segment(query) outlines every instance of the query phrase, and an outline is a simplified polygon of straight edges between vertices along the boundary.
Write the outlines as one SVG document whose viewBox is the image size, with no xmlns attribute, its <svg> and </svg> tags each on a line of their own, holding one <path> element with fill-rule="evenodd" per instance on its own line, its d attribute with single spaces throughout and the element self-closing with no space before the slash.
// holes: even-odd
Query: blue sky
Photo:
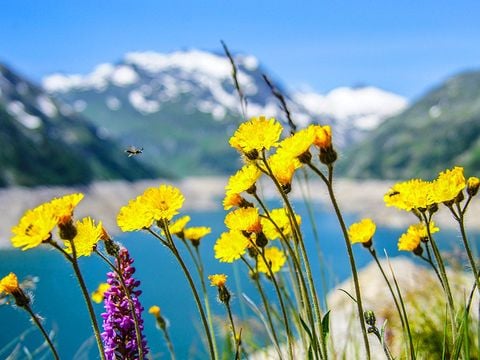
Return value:
<svg viewBox="0 0 480 360">
<path fill-rule="evenodd" d="M 235 1 L 231 0 L 166 1 L 128 0 L 17 0 L 2 2 L 0 8 L 0 59 L 36 81 L 51 72 L 88 73 L 97 63 L 118 61 L 124 53 L 131 51 L 152 50 L 163 52 L 192 48 L 220 51 L 220 39 L 224 39 L 232 50 L 254 54 L 278 78 L 294 89 L 307 86 L 321 93 L 342 85 L 370 84 L 393 91 L 412 99 L 452 74 L 465 69 L 480 68 L 480 1 L 410 0 L 383 1 L 327 0 L 308 1 L 258 0 Z"/>
</svg>

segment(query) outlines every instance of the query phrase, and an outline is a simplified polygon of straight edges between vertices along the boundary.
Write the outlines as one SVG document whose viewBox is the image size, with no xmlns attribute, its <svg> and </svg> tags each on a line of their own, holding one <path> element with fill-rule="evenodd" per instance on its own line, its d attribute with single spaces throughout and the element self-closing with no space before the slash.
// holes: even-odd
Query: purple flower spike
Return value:
<svg viewBox="0 0 480 360">
<path fill-rule="evenodd" d="M 102 337 L 105 348 L 105 355 L 108 360 L 116 360 L 123 359 L 134 360 L 139 358 L 139 354 L 135 328 L 134 318 L 130 309 L 129 298 L 125 292 L 121 282 L 118 276 L 115 272 L 109 272 L 107 281 L 110 287 L 105 293 L 105 297 L 104 304 L 106 312 L 102 314 L 103 322 L 103 330 Z M 134 308 L 140 331 L 142 333 L 143 329 L 143 321 L 141 315 L 143 309 L 137 297 L 142 293 L 136 289 L 140 284 L 140 282 L 132 278 L 136 268 L 131 266 L 133 259 L 131 259 L 127 249 L 123 248 L 119 251 L 119 257 L 116 261 L 116 266 L 120 271 L 123 276 L 124 282 L 130 296 Z M 144 337 L 141 333 L 141 346 L 145 356 L 148 352 L 148 348 Z"/>
</svg>

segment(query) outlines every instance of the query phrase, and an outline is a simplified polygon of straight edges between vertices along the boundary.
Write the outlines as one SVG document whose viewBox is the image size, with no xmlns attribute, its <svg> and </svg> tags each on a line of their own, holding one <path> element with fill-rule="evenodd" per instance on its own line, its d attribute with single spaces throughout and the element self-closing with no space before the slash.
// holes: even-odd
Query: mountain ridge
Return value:
<svg viewBox="0 0 480 360">
<path fill-rule="evenodd" d="M 387 120 L 361 142 L 345 153 L 345 159 L 339 168 L 343 174 L 350 177 L 400 179 L 415 177 L 431 178 L 439 171 L 457 165 L 465 166 L 468 173 L 480 172 L 480 70 L 468 70 L 449 77 L 429 90 L 402 113 Z"/>
<path fill-rule="evenodd" d="M 93 180 L 118 179 L 134 180 L 159 176 L 154 170 L 140 164 L 136 160 L 128 159 L 113 138 L 107 137 L 78 114 L 65 114 L 62 108 L 62 104 L 53 99 L 37 86 L 5 65 L 0 64 L 0 136 L 2 145 L 0 149 L 0 159 L 2 163 L 0 170 L 0 186 L 19 185 L 29 186 L 42 185 L 61 185 L 86 184 Z"/>
<path fill-rule="evenodd" d="M 228 145 L 228 138 L 241 120 L 240 102 L 231 77 L 231 64 L 227 57 L 199 50 L 189 50 L 165 54 L 153 52 L 138 52 L 128 53 L 118 62 L 98 65 L 93 71 L 85 75 L 54 74 L 45 78 L 43 84 L 50 93 L 94 121 L 96 125 L 120 138 L 124 144 L 134 143 L 145 148 L 145 153 L 152 154 L 151 160 L 168 161 L 176 175 L 226 174 L 236 170 L 239 166 L 236 154 Z M 362 122 L 354 123 L 357 118 L 369 119 L 374 125 L 405 107 L 406 99 L 379 89 L 373 95 L 375 101 L 386 103 L 386 107 L 381 111 L 374 106 L 369 108 L 364 105 L 373 101 L 357 101 L 357 107 L 363 106 L 358 115 L 353 108 L 339 116 L 334 113 L 320 110 L 287 90 L 280 81 L 273 79 L 275 86 L 284 94 L 296 123 L 300 126 L 313 122 L 327 123 L 333 126 L 338 146 L 342 147 L 361 138 L 367 130 Z M 284 119 L 284 115 L 270 89 L 263 79 L 263 74 L 268 73 L 259 60 L 250 55 L 236 54 L 235 58 L 240 86 L 248 101 L 248 116 L 264 115 Z M 323 96 L 317 94 L 316 101 L 325 104 L 332 104 L 341 110 L 343 102 L 347 102 L 371 90 L 365 89 L 351 89 L 343 99 L 334 93 Z M 146 157 L 142 157 L 151 167 L 156 165 Z"/>
</svg>

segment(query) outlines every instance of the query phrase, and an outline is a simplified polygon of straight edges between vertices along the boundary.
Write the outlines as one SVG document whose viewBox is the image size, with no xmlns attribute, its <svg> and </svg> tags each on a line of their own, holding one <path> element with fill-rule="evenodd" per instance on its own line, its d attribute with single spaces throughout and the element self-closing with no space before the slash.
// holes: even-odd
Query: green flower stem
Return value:
<svg viewBox="0 0 480 360">
<path fill-rule="evenodd" d="M 308 163 L 309 167 L 324 181 L 327 186 L 330 199 L 334 208 L 335 213 L 339 222 L 343 235 L 348 254 L 355 289 L 357 309 L 362 332 L 367 359 L 371 359 L 370 349 L 367 332 L 365 325 L 364 313 L 358 276 L 352 248 L 349 238 L 347 229 L 333 190 L 333 165 L 328 165 L 328 180 L 321 171 L 312 164 Z"/>
<path fill-rule="evenodd" d="M 71 246 L 72 250 L 72 257 L 54 241 L 48 242 L 55 248 L 61 252 L 64 256 L 71 264 L 80 286 L 87 308 L 91 321 L 92 326 L 97 344 L 98 349 L 101 360 L 105 360 L 105 355 L 103 345 L 101 338 L 98 324 L 93 307 L 91 302 L 89 293 L 79 267 L 76 252 L 74 241 L 70 241 Z"/>
<path fill-rule="evenodd" d="M 457 214 L 452 207 L 449 207 L 459 225 L 460 230 L 462 238 L 463 244 L 465 248 L 475 280 L 477 287 L 477 289 L 480 293 L 480 281 L 478 269 L 471 249 L 469 243 L 465 227 L 464 218 L 465 212 L 469 202 L 467 201 L 463 211 L 461 210 L 458 202 L 456 203 L 458 214 Z M 469 196 L 469 201 L 471 198 Z"/>
<path fill-rule="evenodd" d="M 430 219 L 428 219 L 426 214 L 423 211 L 422 216 L 424 221 L 427 232 L 428 239 L 432 246 L 433 253 L 438 266 L 440 275 L 442 279 L 444 290 L 446 294 L 452 325 L 452 330 L 453 340 L 455 340 L 456 335 L 455 314 L 455 310 L 453 298 L 451 290 L 446 272 L 445 266 L 438 247 L 431 233 L 430 228 Z"/>
<path fill-rule="evenodd" d="M 171 360 L 175 360 L 176 358 L 174 349 L 173 344 L 169 335 L 167 328 L 166 327 L 161 329 L 164 335 L 168 350 L 169 350 Z"/>
<path fill-rule="evenodd" d="M 79 282 L 88 310 L 91 319 L 92 325 L 97 343 L 98 349 L 102 360 L 106 359 L 105 358 L 102 340 L 101 340 L 99 328 L 92 304 L 90 300 L 90 296 L 85 283 L 76 259 L 74 257 L 74 261 L 72 263 L 73 268 Z M 73 244 L 72 247 L 73 249 Z"/>
<path fill-rule="evenodd" d="M 193 294 L 198 309 L 201 317 L 202 324 L 204 328 L 207 339 L 211 359 L 216 359 L 215 351 L 213 345 L 212 336 L 201 301 L 196 288 L 194 282 L 186 265 L 176 247 L 169 231 L 168 223 L 165 219 L 162 224 L 168 241 L 167 242 L 169 248 L 179 263 L 189 284 Z M 166 242 L 157 234 L 150 229 L 149 228 L 149 232 L 159 239 L 164 243 Z"/>
<path fill-rule="evenodd" d="M 283 359 L 278 340 L 275 327 L 273 323 L 272 318 L 270 312 L 271 312 L 270 308 L 269 303 L 262 288 L 258 278 L 255 270 L 242 255 L 241 258 L 243 262 L 244 262 L 250 271 L 254 276 L 252 277 L 259 292 L 261 296 L 265 309 L 268 323 L 274 342 L 273 344 L 275 347 L 279 357 L 279 359 Z"/>
<path fill-rule="evenodd" d="M 206 310 L 207 320 L 209 324 L 210 329 L 214 330 L 213 322 L 209 300 L 204 275 L 204 271 L 203 267 L 200 253 L 197 246 L 195 248 L 196 252 L 194 254 L 191 248 L 188 243 L 185 239 L 181 239 L 185 245 L 193 261 L 201 282 L 203 296 Z M 218 358 L 218 351 L 216 342 L 216 338 L 213 334 L 212 339 L 213 345 L 215 352 L 215 357 Z"/>
<path fill-rule="evenodd" d="M 265 212 L 265 215 L 274 226 L 280 235 L 283 241 L 282 243 L 288 248 L 290 254 L 292 259 L 295 266 L 295 272 L 297 279 L 297 283 L 300 279 L 300 283 L 299 294 L 301 295 L 303 304 L 303 308 L 305 308 L 311 326 L 313 341 L 313 345 L 316 350 L 319 350 L 318 347 L 315 322 L 308 299 L 307 287 L 303 276 L 303 272 L 299 260 L 300 256 L 291 246 L 288 240 L 282 231 L 271 217 L 268 209 L 256 193 L 254 195 L 257 201 Z M 279 185 L 277 188 L 283 195 L 283 191 Z M 271 176 L 276 182 L 276 180 L 272 172 Z M 322 358 L 322 354 L 320 350 L 320 358 Z M 268 164 L 266 164 L 266 165 L 268 169 Z M 294 228 L 292 225 L 292 229 Z"/>
<path fill-rule="evenodd" d="M 135 309 L 130 293 L 125 283 L 123 275 L 115 266 L 112 262 L 99 251 L 95 248 L 95 252 L 118 276 L 123 289 L 127 297 L 131 313 L 133 317 L 136 337 L 137 343 L 137 348 L 139 352 L 139 360 L 143 360 L 144 357 L 143 350 L 141 333 L 138 318 Z"/>
<path fill-rule="evenodd" d="M 58 360 L 60 359 L 56 349 L 47 333 L 41 323 L 37 316 L 34 313 L 31 308 L 27 303 L 26 305 L 22 306 L 25 311 L 27 311 L 35 324 L 42 334 L 45 340 L 48 344 L 55 359 Z"/>
<path fill-rule="evenodd" d="M 271 264 L 267 260 L 265 253 L 264 248 L 257 247 L 255 243 L 251 239 L 250 241 L 252 246 L 255 248 L 262 258 L 267 267 L 269 274 L 271 280 L 274 285 L 277 295 L 281 309 L 287 335 L 287 341 L 289 352 L 290 359 L 293 359 L 293 345 L 292 343 L 293 339 L 289 324 L 287 312 L 281 292 L 274 274 L 271 268 Z"/>
<path fill-rule="evenodd" d="M 198 247 L 195 247 L 197 257 L 198 261 L 197 270 L 198 271 L 201 283 L 204 299 L 208 322 L 211 330 L 213 331 L 214 327 L 213 322 L 207 289 L 204 276 L 204 269 L 200 253 Z M 218 358 L 216 339 L 215 335 L 213 335 L 212 338 L 213 345 L 215 352 L 216 357 Z M 188 244 L 186 248 L 189 248 Z"/>
<path fill-rule="evenodd" d="M 290 216 L 293 225 L 293 232 L 297 239 L 296 244 L 299 244 L 307 275 L 307 280 L 309 287 L 310 295 L 312 299 L 317 323 L 321 325 L 322 317 L 317 294 L 314 283 L 310 265 L 307 253 L 301 234 L 300 228 L 295 216 L 293 209 L 289 200 L 282 187 L 274 175 L 266 159 L 265 150 L 263 153 L 263 162 L 267 170 L 270 177 L 273 181 L 277 189 L 281 196 Z M 328 359 L 328 354 L 324 340 L 323 342 L 324 336 L 322 326 L 319 326 L 320 336 L 322 340 L 320 343 L 322 348 L 321 354 L 323 359 Z"/>
<path fill-rule="evenodd" d="M 241 356 L 241 331 L 238 337 L 237 334 L 232 314 L 229 302 L 225 302 L 225 307 L 226 307 L 230 323 L 232 328 L 232 332 L 234 340 L 235 346 L 235 360 L 239 360 Z"/>
<path fill-rule="evenodd" d="M 377 256 L 375 249 L 373 247 L 367 248 L 374 259 L 388 287 L 394 301 L 398 314 L 399 314 L 403 330 L 407 332 L 408 339 L 409 343 L 410 359 L 414 360 L 416 358 L 414 346 L 407 314 L 398 285 L 394 277 L 395 286 L 400 299 L 400 304 L 386 275 Z"/>
</svg>

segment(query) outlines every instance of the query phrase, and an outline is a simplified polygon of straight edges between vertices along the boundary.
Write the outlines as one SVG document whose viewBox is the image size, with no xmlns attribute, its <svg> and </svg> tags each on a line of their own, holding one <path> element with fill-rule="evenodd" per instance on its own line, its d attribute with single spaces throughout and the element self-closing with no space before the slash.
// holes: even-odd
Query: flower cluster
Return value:
<svg viewBox="0 0 480 360">
<path fill-rule="evenodd" d="M 371 218 L 367 218 L 351 225 L 348 230 L 348 235 L 351 243 L 361 243 L 368 248 L 372 243 L 372 239 L 374 234 L 376 230 L 376 225 Z"/>
<path fill-rule="evenodd" d="M 105 355 L 108 360 L 121 359 L 137 359 L 139 350 L 137 343 L 135 324 L 135 315 L 140 332 L 143 331 L 143 321 L 141 316 L 143 309 L 138 299 L 141 293 L 137 288 L 141 283 L 133 278 L 135 269 L 132 265 L 133 261 L 125 248 L 121 248 L 115 265 L 122 277 L 122 278 L 115 272 L 108 272 L 108 281 L 109 289 L 105 291 L 105 297 L 104 304 L 106 312 L 102 314 L 104 331 L 101 335 L 105 346 Z M 140 346 L 143 350 L 143 354 L 148 354 L 148 349 L 143 334 Z"/>
<path fill-rule="evenodd" d="M 150 228 L 155 222 L 170 221 L 178 212 L 182 206 L 184 201 L 184 197 L 178 188 L 168 185 L 162 185 L 157 188 L 149 188 L 142 194 L 135 199 L 129 201 L 128 205 L 122 207 L 117 217 L 117 223 L 122 231 L 135 231 Z"/>
<path fill-rule="evenodd" d="M 425 242 L 428 241 L 428 233 L 426 225 L 423 223 L 419 223 L 410 226 L 407 230 L 406 233 L 402 234 L 398 242 L 398 250 L 405 251 L 409 251 L 413 252 L 418 255 L 421 255 L 423 251 L 421 247 L 421 242 Z M 432 220 L 429 225 L 429 229 L 430 234 L 437 233 L 439 229 Z"/>
<path fill-rule="evenodd" d="M 55 198 L 49 202 L 40 205 L 27 211 L 16 226 L 12 227 L 13 236 L 11 240 L 13 246 L 22 248 L 22 250 L 30 249 L 38 246 L 44 243 L 51 242 L 54 229 L 58 227 L 60 238 L 64 240 L 65 250 L 67 254 L 72 254 L 72 242 L 74 243 L 76 252 L 76 257 L 91 255 L 97 242 L 106 234 L 101 222 L 96 225 L 94 221 L 89 217 L 73 222 L 73 213 L 75 208 L 82 199 L 84 195 L 80 193 L 75 193 L 58 198 Z"/>
<path fill-rule="evenodd" d="M 435 181 L 426 181 L 419 179 L 413 179 L 408 181 L 395 184 L 384 196 L 384 200 L 387 206 L 393 206 L 406 211 L 416 210 L 420 211 L 424 211 L 435 205 L 443 203 L 450 205 L 460 195 L 467 185 L 464 175 L 464 169 L 461 167 L 455 167 L 452 169 L 448 169 L 440 173 Z"/>
</svg>

